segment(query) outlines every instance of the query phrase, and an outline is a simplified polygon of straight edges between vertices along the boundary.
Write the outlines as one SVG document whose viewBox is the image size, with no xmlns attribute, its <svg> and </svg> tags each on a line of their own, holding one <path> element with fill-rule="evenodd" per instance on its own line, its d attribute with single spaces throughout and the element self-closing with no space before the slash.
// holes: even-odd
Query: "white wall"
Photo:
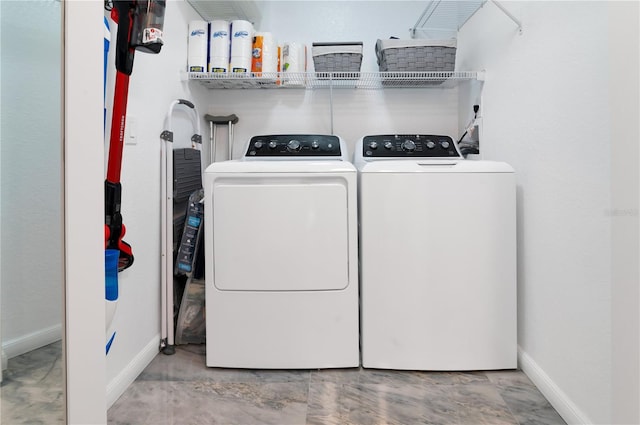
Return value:
<svg viewBox="0 0 640 425">
<path fill-rule="evenodd" d="M 122 185 L 122 214 L 127 230 L 124 240 L 132 245 L 135 259 L 133 266 L 119 274 L 119 299 L 113 326 L 117 334 L 107 358 L 107 402 L 110 406 L 157 353 L 160 340 L 160 257 L 160 134 L 165 127 L 165 119 L 170 103 L 179 97 L 195 102 L 203 117 L 205 112 L 203 92 L 182 81 L 180 73 L 186 69 L 187 29 L 188 21 L 200 18 L 186 2 L 169 0 L 167 4 L 164 23 L 165 43 L 158 55 L 137 52 L 130 81 L 127 116 L 136 118 L 137 144 L 124 146 L 121 181 Z M 114 55 L 117 25 L 112 25 L 107 101 L 109 109 L 107 123 L 110 128 L 110 114 L 115 72 Z M 188 140 L 191 135 L 186 114 L 179 110 L 175 115 L 176 140 Z"/>
<path fill-rule="evenodd" d="M 62 175 L 61 114 L 60 108 L 61 88 L 61 4 L 55 1 L 27 2 L 2 2 L 2 88 L 2 130 L 1 134 L 2 166 L 1 216 L 2 236 L 1 280 L 2 284 L 2 347 L 9 358 L 61 339 L 62 304 Z"/>
<path fill-rule="evenodd" d="M 523 35 L 518 35 L 514 24 L 490 2 L 463 28 L 459 36 L 459 57 L 462 68 L 487 69 L 487 79 L 483 93 L 484 133 L 480 144 L 484 159 L 506 160 L 514 166 L 518 180 L 518 291 L 520 364 L 569 423 L 612 423 L 612 310 L 637 311 L 637 294 L 627 307 L 620 298 L 612 302 L 612 250 L 620 243 L 612 237 L 612 219 L 612 208 L 633 208 L 633 200 L 612 204 L 612 187 L 626 178 L 613 173 L 612 148 L 620 135 L 611 132 L 612 119 L 618 108 L 609 92 L 613 84 L 635 98 L 637 126 L 637 4 L 625 3 L 626 13 L 636 17 L 626 23 L 636 28 L 636 39 L 627 52 L 636 67 L 618 75 L 609 64 L 611 46 L 630 45 L 625 34 L 609 29 L 619 24 L 608 19 L 610 5 L 605 2 L 503 2 L 524 23 Z M 629 338 L 637 356 L 637 323 L 627 323 L 631 332 L 617 338 Z M 637 175 L 636 171 L 635 219 L 635 240 L 637 253 Z M 637 393 L 637 368 L 636 375 L 624 382 Z M 636 154 L 625 166 L 637 166 L 637 128 L 635 132 Z M 636 259 L 626 259 L 637 266 Z"/>
<path fill-rule="evenodd" d="M 611 159 L 612 163 L 611 194 L 611 208 L 608 212 L 611 219 L 612 233 L 612 340 L 612 391 L 613 423 L 640 423 L 640 285 L 639 209 L 640 179 L 639 173 L 640 137 L 638 122 L 640 115 L 640 61 L 638 53 L 640 49 L 640 3 L 611 5 L 608 12 L 609 26 L 609 67 L 611 78 L 609 82 L 611 105 L 617 106 L 610 108 L 611 130 Z"/>
<path fill-rule="evenodd" d="M 3 371 L 6 367 L 8 363 L 8 359 L 6 359 L 6 355 L 2 346 L 2 313 L 1 315 L 2 307 L 2 293 L 1 289 L 2 285 L 2 278 L 0 273 L 0 384 L 3 380 Z M 0 143 L 1 141 L 2 116 L 1 111 L 1 99 L 0 101 Z M 0 195 L 0 222 L 1 224 L 2 218 L 2 198 Z M 0 177 L 2 172 L 2 151 L 0 148 Z M 0 56 L 1 58 L 2 46 L 2 33 L 0 30 Z M 2 246 L 0 242 L 0 265 L 2 260 Z M 2 240 L 2 226 L 0 225 L 0 241 Z M 0 22 L 2 22 L 2 10 L 0 7 Z M 1 79 L 2 71 L 0 66 L 0 81 Z"/>
</svg>

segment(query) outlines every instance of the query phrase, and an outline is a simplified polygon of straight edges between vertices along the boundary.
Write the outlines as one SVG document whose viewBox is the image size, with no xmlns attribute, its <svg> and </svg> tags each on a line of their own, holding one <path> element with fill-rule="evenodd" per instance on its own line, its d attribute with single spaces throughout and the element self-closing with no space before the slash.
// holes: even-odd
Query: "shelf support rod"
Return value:
<svg viewBox="0 0 640 425">
<path fill-rule="evenodd" d="M 514 15 L 507 10 L 505 6 L 501 4 L 498 0 L 491 0 L 500 10 L 518 26 L 518 30 L 521 35 L 523 30 L 521 21 L 517 19 Z"/>
<path fill-rule="evenodd" d="M 329 79 L 330 78 L 329 82 L 330 82 L 329 86 L 330 108 L 330 134 L 334 136 L 334 128 L 333 115 L 334 117 L 333 108 L 333 76 L 331 72 Z"/>
<path fill-rule="evenodd" d="M 431 17 L 440 4 L 441 0 L 432 0 L 423 11 L 418 20 L 410 31 L 411 31 L 411 37 L 415 39 L 416 32 L 418 27 L 422 26 L 428 22 Z"/>
</svg>

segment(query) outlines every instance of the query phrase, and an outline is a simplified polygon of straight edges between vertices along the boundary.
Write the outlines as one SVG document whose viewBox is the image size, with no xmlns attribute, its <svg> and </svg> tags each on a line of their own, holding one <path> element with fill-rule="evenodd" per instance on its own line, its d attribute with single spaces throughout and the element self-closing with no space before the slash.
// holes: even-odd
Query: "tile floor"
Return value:
<svg viewBox="0 0 640 425">
<path fill-rule="evenodd" d="M 174 356 L 158 355 L 108 412 L 108 424 L 181 424 L 329 424 L 404 424 L 485 424 L 552 425 L 565 423 L 527 377 L 519 371 L 452 373 L 393 371 L 359 369 L 284 371 L 232 370 L 205 367 L 204 345 L 179 346 Z M 63 424 L 61 346 L 58 342 L 10 360 L 1 388 L 1 424 Z"/>
<path fill-rule="evenodd" d="M 62 365 L 61 342 L 59 341 L 28 353 L 9 359 L 7 369 L 3 371 L 3 379 L 0 389 L 0 424 L 5 425 L 30 424 L 64 424 L 63 372 Z"/>
<path fill-rule="evenodd" d="M 521 371 L 503 371 L 460 373 L 391 371 L 363 369 L 285 371 L 233 370 L 205 367 L 204 345 L 179 346 L 174 356 L 159 354 L 145 370 L 108 411 L 108 422 L 112 425 L 137 424 L 279 424 L 320 424 L 324 425 L 371 424 L 483 424 L 552 425 L 565 423 L 544 397 Z"/>
</svg>

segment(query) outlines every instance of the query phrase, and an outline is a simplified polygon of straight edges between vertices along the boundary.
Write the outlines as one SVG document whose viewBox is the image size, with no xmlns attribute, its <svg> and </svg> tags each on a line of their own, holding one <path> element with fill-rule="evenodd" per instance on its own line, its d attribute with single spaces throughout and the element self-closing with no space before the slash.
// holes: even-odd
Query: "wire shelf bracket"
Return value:
<svg viewBox="0 0 640 425">
<path fill-rule="evenodd" d="M 465 0 L 461 1 L 439 0 L 432 0 L 428 4 L 418 19 L 416 23 L 410 30 L 411 37 L 416 38 L 419 33 L 428 31 L 441 32 L 447 32 L 455 36 L 460 29 L 469 21 L 474 14 L 488 2 L 495 4 L 497 8 L 516 24 L 519 34 L 522 34 L 523 30 L 522 22 L 518 19 L 498 0 Z"/>
</svg>

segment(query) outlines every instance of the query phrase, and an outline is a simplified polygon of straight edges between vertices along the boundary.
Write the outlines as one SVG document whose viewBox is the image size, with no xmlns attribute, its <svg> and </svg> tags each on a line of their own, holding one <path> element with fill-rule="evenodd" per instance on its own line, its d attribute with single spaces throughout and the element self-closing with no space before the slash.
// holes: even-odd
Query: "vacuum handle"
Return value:
<svg viewBox="0 0 640 425">
<path fill-rule="evenodd" d="M 115 54 L 116 62 L 116 69 L 129 77 L 132 73 L 135 49 L 130 46 L 131 39 L 132 21 L 131 16 L 132 10 L 130 2 L 120 1 L 115 1 L 111 14 L 112 19 L 118 24 L 117 33 Z"/>
</svg>

